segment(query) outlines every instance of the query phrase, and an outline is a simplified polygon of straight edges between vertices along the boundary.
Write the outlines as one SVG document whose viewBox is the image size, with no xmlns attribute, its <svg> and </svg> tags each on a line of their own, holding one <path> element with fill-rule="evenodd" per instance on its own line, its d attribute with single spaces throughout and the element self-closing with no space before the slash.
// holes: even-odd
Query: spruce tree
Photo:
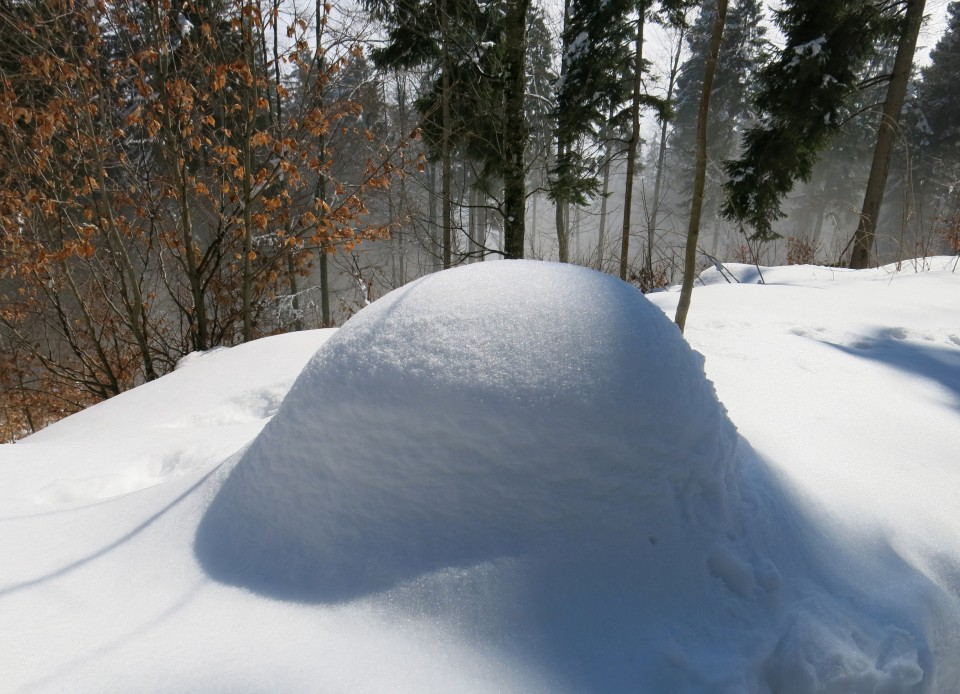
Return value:
<svg viewBox="0 0 960 694">
<path fill-rule="evenodd" d="M 372 55 L 380 67 L 426 66 L 438 74 L 429 93 L 419 103 L 431 152 L 443 162 L 444 267 L 451 265 L 451 153 L 455 146 L 475 154 L 488 173 L 497 170 L 502 187 L 500 209 L 504 225 L 504 255 L 509 258 L 523 258 L 524 248 L 528 124 L 527 119 L 527 32 L 532 16 L 530 0 L 496 0 L 482 5 L 472 0 L 433 0 L 426 6 L 413 0 L 367 0 L 367 5 L 384 24 L 389 38 Z M 457 122 L 469 122 L 490 136 L 482 138 L 468 128 L 455 132 Z"/>
<path fill-rule="evenodd" d="M 928 128 L 927 141 L 928 151 L 954 164 L 960 164 L 960 0 L 954 0 L 948 7 L 948 24 L 946 30 L 930 54 L 930 64 L 922 70 L 922 81 L 919 86 L 920 106 Z"/>
<path fill-rule="evenodd" d="M 897 45 L 885 40 L 878 47 L 876 54 L 869 59 L 858 76 L 858 86 L 845 101 L 838 115 L 841 125 L 816 163 L 809 180 L 792 191 L 786 209 L 789 222 L 789 235 L 805 240 L 815 252 L 819 250 L 826 252 L 829 260 L 838 259 L 850 237 L 846 230 L 856 225 L 857 215 L 862 201 L 871 159 L 876 140 L 876 125 L 886 89 L 886 82 L 892 70 Z M 831 223 L 839 235 L 835 237 L 824 234 L 825 226 Z"/>
<path fill-rule="evenodd" d="M 871 261 L 880 209 L 883 199 L 895 138 L 899 131 L 899 121 L 905 98 L 926 0 L 907 0 L 905 13 L 898 34 L 897 52 L 877 131 L 877 140 L 858 225 L 854 236 L 849 267 L 853 269 L 867 268 Z"/>
<path fill-rule="evenodd" d="M 728 177 L 723 215 L 752 229 L 752 239 L 776 239 L 772 223 L 783 216 L 779 204 L 797 180 L 808 180 L 821 150 L 841 128 L 844 104 L 858 86 L 858 75 L 880 41 L 899 28 L 894 4 L 866 0 L 831 3 L 820 0 L 787 0 L 773 17 L 787 40 L 783 48 L 769 60 L 759 72 L 755 102 L 759 122 L 746 132 L 742 156 L 724 165 Z"/>
<path fill-rule="evenodd" d="M 633 0 L 611 0 L 607 2 L 592 0 L 569 0 L 565 3 L 560 74 L 556 87 L 556 156 L 550 182 L 550 197 L 557 206 L 557 228 L 561 263 L 568 260 L 567 237 L 568 210 L 570 205 L 584 206 L 598 192 L 600 181 L 584 146 L 583 141 L 599 139 L 601 130 L 608 124 L 611 113 L 618 113 L 628 97 L 628 78 L 630 70 L 629 43 L 633 32 L 628 18 L 634 5 Z"/>
<path fill-rule="evenodd" d="M 922 70 L 922 80 L 919 84 L 917 97 L 919 116 L 914 138 L 923 156 L 918 172 L 922 182 L 921 189 L 927 202 L 928 214 L 935 216 L 934 223 L 955 217 L 960 203 L 960 194 L 955 183 L 960 177 L 960 1 L 955 0 L 948 6 L 948 24 L 946 30 L 930 54 L 930 64 Z"/>
<path fill-rule="evenodd" d="M 707 126 L 707 175 L 703 206 L 706 219 L 716 221 L 722 194 L 722 162 L 738 156 L 743 132 L 755 121 L 750 97 L 762 52 L 766 44 L 762 5 L 759 0 L 741 0 L 730 4 L 721 46 L 721 56 L 716 67 L 709 119 Z M 678 165 L 677 173 L 687 194 L 693 189 L 690 184 L 694 167 L 697 114 L 703 78 L 703 68 L 708 56 L 713 12 L 701 12 L 687 34 L 688 55 L 678 77 L 671 143 Z"/>
</svg>

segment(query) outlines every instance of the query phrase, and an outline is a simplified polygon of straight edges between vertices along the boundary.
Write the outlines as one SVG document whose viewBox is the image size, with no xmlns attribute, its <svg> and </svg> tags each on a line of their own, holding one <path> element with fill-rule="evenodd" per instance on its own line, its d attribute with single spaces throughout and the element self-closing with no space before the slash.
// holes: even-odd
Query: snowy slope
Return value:
<svg viewBox="0 0 960 694">
<path fill-rule="evenodd" d="M 763 268 L 764 284 L 759 286 L 754 266 L 728 266 L 744 279 L 744 284 L 728 284 L 712 269 L 703 276 L 709 286 L 699 288 L 691 311 L 694 319 L 685 336 L 696 349 L 708 355 L 707 372 L 742 434 L 804 493 L 843 517 L 845 525 L 895 541 L 900 535 L 927 539 L 930 553 L 948 549 L 954 558 L 960 555 L 960 485 L 953 484 L 960 463 L 960 272 L 956 257 L 905 263 L 899 273 L 894 266 L 862 271 L 805 266 Z M 672 316 L 678 294 L 670 291 L 651 298 Z M 952 591 L 960 590 L 955 575 Z"/>
<path fill-rule="evenodd" d="M 695 293 L 686 339 L 706 357 L 706 372 L 661 312 L 625 284 L 580 268 L 531 263 L 487 263 L 425 278 L 376 302 L 341 329 L 283 336 L 188 358 L 178 371 L 0 449 L 0 691 L 321 691 L 325 692 L 814 691 L 954 692 L 960 689 L 960 277 L 944 257 L 926 267 L 852 272 L 811 267 L 763 268 L 766 285 L 757 285 L 753 267 L 731 267 L 744 282 L 730 285 L 713 270 Z M 671 316 L 677 294 L 665 291 L 652 301 Z"/>
</svg>

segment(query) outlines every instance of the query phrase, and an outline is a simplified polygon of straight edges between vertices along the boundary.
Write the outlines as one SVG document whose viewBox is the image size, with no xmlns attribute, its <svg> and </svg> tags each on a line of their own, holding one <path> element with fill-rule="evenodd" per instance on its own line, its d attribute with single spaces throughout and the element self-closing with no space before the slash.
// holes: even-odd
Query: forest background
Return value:
<svg viewBox="0 0 960 694">
<path fill-rule="evenodd" d="M 616 274 L 647 292 L 678 282 L 723 261 L 867 266 L 960 249 L 960 4 L 917 0 L 785 1 L 769 6 L 756 0 L 565 0 L 563 7 L 529 0 L 367 0 L 359 5 L 270 0 L 0 0 L 0 440 L 15 440 L 69 413 L 170 372 L 184 355 L 280 332 L 338 325 L 375 298 L 424 274 L 459 264 L 519 256 L 578 263 Z"/>
</svg>

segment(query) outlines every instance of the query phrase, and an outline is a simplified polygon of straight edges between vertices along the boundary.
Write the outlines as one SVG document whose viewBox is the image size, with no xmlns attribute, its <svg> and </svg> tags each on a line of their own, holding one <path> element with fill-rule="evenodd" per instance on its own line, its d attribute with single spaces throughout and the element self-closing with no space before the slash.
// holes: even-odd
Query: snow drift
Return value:
<svg viewBox="0 0 960 694">
<path fill-rule="evenodd" d="M 830 536 L 737 434 L 704 374 L 703 363 L 668 319 L 632 286 L 579 267 L 514 261 L 477 265 L 429 276 L 390 294 L 358 314 L 316 353 L 264 431 L 237 460 L 199 526 L 194 550 L 210 577 L 274 598 L 321 604 L 368 604 L 401 620 L 431 618 L 468 640 L 527 662 L 552 691 L 667 691 L 884 692 L 948 691 L 958 674 L 943 656 L 957 645 L 956 603 L 881 544 L 850 547 L 863 539 Z"/>
<path fill-rule="evenodd" d="M 225 580 L 283 597 L 331 602 L 373 593 L 438 570 L 526 556 L 595 562 L 641 561 L 662 570 L 673 561 L 679 574 L 690 546 L 726 531 L 737 495 L 734 462 L 736 435 L 703 372 L 703 359 L 688 347 L 673 324 L 635 289 L 608 276 L 577 267 L 527 262 L 476 265 L 424 278 L 381 299 L 348 322 L 311 360 L 268 427 L 244 454 L 204 520 L 198 540 L 198 552 L 211 573 Z"/>
<path fill-rule="evenodd" d="M 341 329 L 288 334 L 187 358 L 178 371 L 100 404 L 0 451 L 0 692 L 434 692 L 554 694 L 849 693 L 960 692 L 960 525 L 956 512 L 960 475 L 960 342 L 955 319 L 960 293 L 955 257 L 862 271 L 809 267 L 762 268 L 763 285 L 752 266 L 726 266 L 742 283 L 705 273 L 696 291 L 685 338 L 708 357 L 705 362 L 681 340 L 671 322 L 677 291 L 645 297 L 618 281 L 578 268 L 530 263 L 493 263 L 434 275 L 379 301 Z M 731 414 L 725 416 L 703 369 Z"/>
</svg>

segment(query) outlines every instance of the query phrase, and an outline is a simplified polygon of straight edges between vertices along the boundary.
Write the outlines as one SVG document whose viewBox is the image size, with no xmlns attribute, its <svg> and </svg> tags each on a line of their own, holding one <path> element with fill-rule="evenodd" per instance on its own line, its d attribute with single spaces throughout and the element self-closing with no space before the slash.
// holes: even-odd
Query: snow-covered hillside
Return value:
<svg viewBox="0 0 960 694">
<path fill-rule="evenodd" d="M 915 265 L 858 272 L 813 267 L 761 268 L 729 266 L 738 283 L 711 269 L 695 292 L 686 334 L 690 349 L 670 322 L 677 296 L 672 290 L 646 298 L 615 279 L 577 267 L 519 261 L 478 264 L 421 279 L 377 301 L 340 329 L 286 335 L 186 358 L 177 371 L 0 450 L 0 691 L 609 692 L 953 692 L 960 690 L 960 276 L 950 257 Z"/>
</svg>

